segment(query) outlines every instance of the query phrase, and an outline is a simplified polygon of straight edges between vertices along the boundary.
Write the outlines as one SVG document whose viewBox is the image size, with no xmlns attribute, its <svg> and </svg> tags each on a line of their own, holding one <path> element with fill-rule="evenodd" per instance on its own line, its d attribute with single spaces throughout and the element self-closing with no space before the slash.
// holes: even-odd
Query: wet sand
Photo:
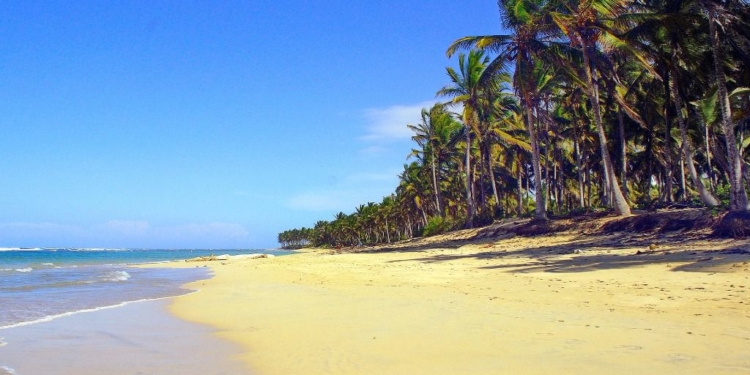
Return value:
<svg viewBox="0 0 750 375">
<path fill-rule="evenodd" d="M 0 330 L 0 374 L 9 373 L 9 368 L 19 375 L 37 375 L 41 374 L 72 375 L 180 374 L 189 375 L 222 374 L 252 374 L 244 364 L 234 359 L 241 349 L 235 344 L 216 338 L 212 328 L 190 323 L 177 319 L 167 312 L 168 299 L 155 301 L 139 302 L 120 307 L 62 317 L 48 322 Z"/>
<path fill-rule="evenodd" d="M 569 233 L 529 238 L 518 237 L 406 244 L 395 249 L 341 254 L 326 249 L 278 258 L 205 263 L 215 271 L 215 277 L 189 285 L 202 292 L 176 298 L 169 309 L 180 318 L 217 327 L 219 336 L 242 346 L 241 358 L 259 375 L 312 374 L 635 374 L 750 374 L 750 253 L 747 241 L 694 240 L 679 233 L 673 238 L 650 238 L 628 234 L 588 236 Z M 648 245 L 658 239 L 658 247 Z"/>
</svg>

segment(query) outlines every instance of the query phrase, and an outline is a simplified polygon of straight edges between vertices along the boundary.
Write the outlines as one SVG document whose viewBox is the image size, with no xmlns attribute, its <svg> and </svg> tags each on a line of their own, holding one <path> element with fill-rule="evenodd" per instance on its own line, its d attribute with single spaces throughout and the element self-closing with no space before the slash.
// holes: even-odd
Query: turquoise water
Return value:
<svg viewBox="0 0 750 375">
<path fill-rule="evenodd" d="M 201 267 L 182 269 L 146 269 L 129 267 L 138 264 L 171 261 L 209 255 L 263 253 L 278 255 L 289 254 L 285 251 L 269 250 L 204 250 L 184 249 L 180 250 L 106 249 L 1 249 L 0 254 L 0 330 L 46 321 L 81 312 L 121 306 L 131 302 L 164 298 L 192 292 L 180 286 L 189 282 L 210 277 L 208 269 Z"/>
</svg>

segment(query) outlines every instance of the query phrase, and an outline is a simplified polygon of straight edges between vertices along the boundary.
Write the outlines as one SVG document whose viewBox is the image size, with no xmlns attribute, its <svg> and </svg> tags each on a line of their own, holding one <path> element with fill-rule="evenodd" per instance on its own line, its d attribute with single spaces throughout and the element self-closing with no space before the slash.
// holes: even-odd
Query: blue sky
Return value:
<svg viewBox="0 0 750 375">
<path fill-rule="evenodd" d="M 331 220 L 336 212 L 351 213 L 356 205 L 380 200 L 393 191 L 412 144 L 406 124 L 418 122 L 420 109 L 435 102 L 435 92 L 449 82 L 444 69 L 456 63 L 445 56 L 446 47 L 458 37 L 501 32 L 495 0 L 366 0 L 128 1 L 77 1 L 4 1 L 0 8 L 0 163 L 0 247 L 48 247 L 264 248 L 277 246 L 276 235 L 283 230 L 313 225 L 318 220 Z"/>
</svg>

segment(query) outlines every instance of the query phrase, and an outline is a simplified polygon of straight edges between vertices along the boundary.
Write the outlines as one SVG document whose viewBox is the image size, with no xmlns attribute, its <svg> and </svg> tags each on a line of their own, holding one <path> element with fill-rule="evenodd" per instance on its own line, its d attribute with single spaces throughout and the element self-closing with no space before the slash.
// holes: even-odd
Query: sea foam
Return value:
<svg viewBox="0 0 750 375">
<path fill-rule="evenodd" d="M 0 247 L 0 251 L 40 251 L 45 249 L 39 248 L 26 248 L 6 247 Z"/>
<path fill-rule="evenodd" d="M 102 276 L 102 280 L 105 281 L 110 281 L 115 282 L 126 281 L 131 278 L 130 274 L 125 271 L 111 271 Z"/>
<path fill-rule="evenodd" d="M 132 303 L 136 303 L 160 300 L 170 298 L 172 297 L 160 297 L 156 298 L 148 298 L 123 302 L 111 305 L 92 308 L 87 308 L 63 313 L 59 314 L 49 315 L 38 319 L 20 322 L 4 326 L 0 326 L 0 330 L 25 326 L 52 321 L 59 318 L 70 316 L 83 313 L 87 313 L 110 309 L 116 308 L 128 305 Z"/>
</svg>

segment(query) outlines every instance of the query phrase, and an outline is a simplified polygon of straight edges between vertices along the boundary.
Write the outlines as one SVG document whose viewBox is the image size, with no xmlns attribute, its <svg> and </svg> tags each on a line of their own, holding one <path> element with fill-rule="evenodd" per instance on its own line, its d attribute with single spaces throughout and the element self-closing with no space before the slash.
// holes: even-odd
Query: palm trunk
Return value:
<svg viewBox="0 0 750 375">
<path fill-rule="evenodd" d="M 598 88 L 596 82 L 594 81 L 590 62 L 588 47 L 584 43 L 584 49 L 583 53 L 585 69 L 589 85 L 588 89 L 591 100 L 600 143 L 600 148 L 605 169 L 609 182 L 610 186 L 608 187 L 612 193 L 613 205 L 616 215 L 626 216 L 631 214 L 629 205 L 625 199 L 614 171 L 610 155 L 607 149 L 607 139 L 602 122 L 599 101 Z"/>
<path fill-rule="evenodd" d="M 721 42 L 715 23 L 715 15 L 713 11 L 707 9 L 712 50 L 713 50 L 715 76 L 718 88 L 719 101 L 721 106 L 722 126 L 727 145 L 727 153 L 729 165 L 730 193 L 730 210 L 735 211 L 748 211 L 748 199 L 743 182 L 742 163 L 739 153 L 733 127 L 731 109 L 725 78 L 721 65 L 723 60 L 720 46 Z"/>
<path fill-rule="evenodd" d="M 491 180 L 491 185 L 495 199 L 496 207 L 500 207 L 501 205 L 500 198 L 498 193 L 497 186 L 494 173 L 492 159 L 491 150 L 487 150 L 487 164 L 489 176 L 490 182 Z"/>
<path fill-rule="evenodd" d="M 518 197 L 517 207 L 518 215 L 521 216 L 523 215 L 523 199 L 522 178 L 522 174 L 520 166 L 518 166 L 517 173 L 517 191 Z"/>
<path fill-rule="evenodd" d="M 592 190 L 591 171 L 587 164 L 584 175 L 585 179 L 586 193 L 587 207 L 591 207 L 592 205 Z"/>
<path fill-rule="evenodd" d="M 560 173 L 559 181 L 557 185 L 558 189 L 557 194 L 559 201 L 559 212 L 557 213 L 562 213 L 563 206 L 564 208 L 568 200 L 565 192 L 565 185 L 566 177 L 563 168 L 564 163 L 561 159 L 560 164 L 560 168 L 559 175 Z M 559 155 L 562 157 L 562 154 Z"/>
<path fill-rule="evenodd" d="M 539 114 L 541 108 L 537 107 L 537 114 L 539 119 L 543 118 L 544 128 L 545 151 L 544 170 L 544 208 L 546 212 L 549 206 L 550 208 L 550 184 L 551 186 L 549 175 L 550 153 L 549 125 L 548 119 L 546 117 L 546 111 L 544 115 Z"/>
<path fill-rule="evenodd" d="M 390 237 L 388 219 L 386 215 L 385 222 L 385 232 L 387 240 L 387 243 L 390 244 L 391 242 Z"/>
<path fill-rule="evenodd" d="M 573 120 L 574 130 L 574 149 L 576 161 L 577 175 L 578 182 L 579 186 L 579 203 L 581 208 L 585 207 L 584 196 L 584 184 L 582 166 L 582 157 L 579 142 L 579 137 L 577 125 L 577 120 L 574 116 Z"/>
<path fill-rule="evenodd" d="M 627 178 L 627 148 L 624 125 L 624 118 L 622 109 L 618 106 L 618 114 L 619 134 L 620 142 L 621 164 L 621 180 L 623 184 L 623 192 L 626 196 L 628 195 Z"/>
<path fill-rule="evenodd" d="M 714 175 L 711 158 L 712 159 L 711 153 L 710 142 L 709 124 L 704 122 L 705 139 L 704 139 L 706 154 L 706 158 L 707 162 L 709 183 L 710 183 L 712 192 L 715 193 L 715 184 Z"/>
<path fill-rule="evenodd" d="M 487 178 L 487 173 L 485 160 L 484 153 L 485 155 L 483 140 L 478 136 L 478 148 L 479 154 L 475 156 L 475 167 L 478 172 L 474 174 L 481 176 L 473 182 L 476 190 L 477 186 L 479 190 L 478 193 L 475 190 L 475 197 L 477 194 L 479 199 L 476 205 L 477 212 L 482 212 L 486 207 L 486 203 L 487 199 L 485 190 L 483 185 Z"/>
<path fill-rule="evenodd" d="M 474 198 L 474 203 L 475 217 L 479 215 L 483 211 L 484 207 L 485 192 L 483 188 L 482 184 L 485 178 L 485 172 L 482 167 L 483 161 L 480 155 L 473 155 L 474 171 L 472 175 L 472 194 Z"/>
<path fill-rule="evenodd" d="M 686 186 L 685 171 L 685 162 L 683 158 L 680 158 L 680 173 L 681 171 L 680 178 L 681 176 L 680 182 L 681 180 L 682 201 L 687 202 L 688 200 L 688 194 Z"/>
<path fill-rule="evenodd" d="M 532 151 L 532 165 L 534 174 L 535 194 L 536 205 L 535 218 L 546 220 L 547 218 L 544 206 L 543 188 L 541 178 L 541 165 L 539 145 L 535 127 L 534 125 L 533 106 L 531 105 L 531 101 L 527 94 L 525 95 L 526 111 L 527 115 L 526 119 Z"/>
<path fill-rule="evenodd" d="M 465 163 L 466 181 L 465 179 L 466 187 L 467 215 L 467 221 L 465 225 L 466 228 L 472 228 L 475 214 L 474 198 L 472 192 L 473 189 L 472 184 L 471 152 L 471 131 L 469 126 L 467 124 L 466 133 L 466 148 Z"/>
<path fill-rule="evenodd" d="M 440 185 L 438 179 L 437 170 L 434 153 L 431 158 L 431 168 L 432 172 L 433 186 L 437 210 L 440 217 L 444 217 L 441 192 L 440 191 Z"/>
<path fill-rule="evenodd" d="M 549 184 L 554 195 L 554 205 L 552 205 L 554 214 L 560 213 L 560 197 L 558 193 L 558 188 L 559 184 L 558 179 L 558 167 L 556 163 L 553 166 L 553 184 Z"/>
<path fill-rule="evenodd" d="M 611 198 L 611 183 L 609 178 L 610 172 L 607 165 L 603 161 L 601 164 L 601 172 L 599 175 L 601 181 L 600 182 L 601 189 L 600 193 L 601 197 L 601 202 L 602 206 L 614 207 L 612 205 L 613 200 Z"/>
<path fill-rule="evenodd" d="M 671 145 L 671 120 L 669 112 L 669 103 L 670 99 L 669 95 L 670 87 L 670 78 L 669 74 L 665 74 L 664 84 L 666 95 L 664 106 L 665 129 L 664 140 L 665 173 L 665 200 L 668 204 L 673 201 L 672 192 L 672 179 L 673 171 Z"/>
<path fill-rule="evenodd" d="M 673 73 L 672 81 L 670 85 L 670 90 L 672 97 L 680 130 L 682 147 L 681 148 L 683 159 L 687 167 L 692 183 L 698 191 L 701 200 L 703 204 L 709 207 L 714 207 L 719 205 L 718 200 L 706 189 L 699 176 L 695 168 L 689 144 L 686 124 L 682 115 L 682 99 L 679 94 L 676 81 L 677 75 Z M 687 193 L 684 189 L 686 197 L 687 199 Z"/>
</svg>

